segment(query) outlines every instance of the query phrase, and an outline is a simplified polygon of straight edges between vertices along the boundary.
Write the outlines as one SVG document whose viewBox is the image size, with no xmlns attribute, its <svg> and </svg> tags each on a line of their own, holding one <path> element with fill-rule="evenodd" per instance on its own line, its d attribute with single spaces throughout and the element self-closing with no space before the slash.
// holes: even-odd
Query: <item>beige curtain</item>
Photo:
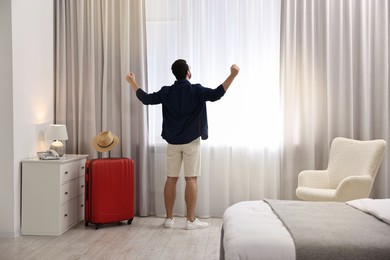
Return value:
<svg viewBox="0 0 390 260">
<path fill-rule="evenodd" d="M 334 137 L 341 136 L 364 140 L 381 138 L 389 141 L 390 120 L 389 107 L 389 45 L 389 1 L 385 0 L 370 1 L 366 0 L 323 0 L 319 1 L 309 0 L 284 0 L 282 4 L 281 49 L 281 78 L 282 100 L 284 114 L 282 167 L 281 178 L 281 198 L 294 199 L 297 175 L 302 169 L 326 169 L 330 144 Z M 390 163 L 388 151 L 384 157 L 371 196 L 377 198 L 390 198 L 390 177 L 388 170 Z"/>
<path fill-rule="evenodd" d="M 56 78 L 55 93 L 55 122 L 67 125 L 69 139 L 66 143 L 66 153 L 90 154 L 90 158 L 105 157 L 129 157 L 135 159 L 136 173 L 136 200 L 138 214 L 147 214 L 148 210 L 147 204 L 139 202 L 139 198 L 147 198 L 148 183 L 146 158 L 147 136 L 146 110 L 138 101 L 124 78 L 130 69 L 136 73 L 139 83 L 146 86 L 146 63 L 144 8 L 142 0 L 122 1 L 74 1 L 56 0 L 56 65 L 55 72 Z M 120 144 L 109 153 L 99 154 L 91 147 L 92 138 L 103 130 L 110 130 L 120 138 Z"/>
</svg>

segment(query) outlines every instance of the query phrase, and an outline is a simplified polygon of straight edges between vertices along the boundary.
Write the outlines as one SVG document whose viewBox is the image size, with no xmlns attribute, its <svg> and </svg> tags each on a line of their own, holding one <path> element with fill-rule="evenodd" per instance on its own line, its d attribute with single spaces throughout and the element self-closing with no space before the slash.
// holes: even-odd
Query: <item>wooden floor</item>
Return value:
<svg viewBox="0 0 390 260">
<path fill-rule="evenodd" d="M 175 228 L 169 229 L 162 226 L 164 219 L 155 217 L 148 217 L 144 218 L 136 217 L 130 226 L 126 222 L 104 225 L 97 230 L 90 224 L 87 228 L 82 221 L 77 225 L 60 236 L 55 237 L 49 236 L 21 236 L 17 238 L 0 238 L 0 260 L 17 259 L 105 259 L 187 259 L 219 259 L 220 232 L 222 225 L 222 218 L 211 218 L 202 220 L 209 223 L 210 227 L 206 229 L 196 230 L 184 230 L 185 222 L 185 218 L 175 218 Z"/>
</svg>

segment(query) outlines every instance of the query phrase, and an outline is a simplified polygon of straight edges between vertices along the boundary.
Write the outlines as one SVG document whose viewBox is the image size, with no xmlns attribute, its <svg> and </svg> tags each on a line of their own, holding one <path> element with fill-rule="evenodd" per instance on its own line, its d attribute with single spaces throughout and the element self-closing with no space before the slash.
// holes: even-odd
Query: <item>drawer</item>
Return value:
<svg viewBox="0 0 390 260">
<path fill-rule="evenodd" d="M 80 191 L 79 178 L 72 180 L 60 186 L 60 204 L 62 204 L 67 201 L 78 196 Z"/>
<path fill-rule="evenodd" d="M 79 199 L 79 209 L 78 220 L 80 220 L 84 219 L 84 212 L 85 214 L 84 203 L 85 203 L 84 200 L 84 195 L 82 195 L 78 197 Z"/>
<path fill-rule="evenodd" d="M 86 160 L 81 160 L 77 162 L 78 164 L 78 172 L 79 176 L 84 176 L 85 174 L 85 166 Z"/>
<path fill-rule="evenodd" d="M 84 195 L 85 189 L 85 181 L 84 176 L 80 177 L 79 176 L 78 187 L 78 195 Z"/>
<path fill-rule="evenodd" d="M 60 170 L 60 175 L 61 173 L 60 179 L 61 183 L 63 183 L 72 179 L 77 178 L 81 176 L 84 176 L 85 172 L 85 161 L 87 160 L 81 160 L 69 163 L 68 163 L 61 165 Z"/>
<path fill-rule="evenodd" d="M 60 179 L 61 183 L 65 182 L 78 177 L 79 172 L 78 170 L 79 167 L 77 162 L 72 162 L 74 163 L 69 163 L 61 165 L 60 170 L 60 175 L 61 173 Z"/>
<path fill-rule="evenodd" d="M 60 222 L 61 232 L 65 231 L 66 230 L 71 226 L 78 222 L 78 214 L 79 198 L 77 197 L 73 199 L 62 205 L 61 208 Z"/>
</svg>

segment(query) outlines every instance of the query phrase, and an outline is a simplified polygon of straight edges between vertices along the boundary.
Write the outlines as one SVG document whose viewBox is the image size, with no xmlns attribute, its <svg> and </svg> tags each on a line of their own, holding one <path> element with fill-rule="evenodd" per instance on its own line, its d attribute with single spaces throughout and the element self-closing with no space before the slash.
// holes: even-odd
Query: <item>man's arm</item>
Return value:
<svg viewBox="0 0 390 260">
<path fill-rule="evenodd" d="M 137 97 L 143 104 L 148 105 L 152 105 L 159 104 L 161 103 L 161 99 L 158 91 L 150 94 L 148 94 L 142 89 L 139 86 L 135 79 L 135 75 L 133 72 L 129 72 L 126 76 L 126 80 L 129 82 L 133 89 L 136 94 Z"/>
<path fill-rule="evenodd" d="M 126 77 L 126 79 L 130 84 L 135 92 L 138 92 L 136 91 L 140 88 L 138 84 L 135 79 L 135 76 L 133 72 L 129 72 Z"/>
<path fill-rule="evenodd" d="M 226 92 L 239 72 L 239 67 L 235 64 L 230 67 L 231 72 L 230 74 L 222 84 L 225 91 Z"/>
</svg>

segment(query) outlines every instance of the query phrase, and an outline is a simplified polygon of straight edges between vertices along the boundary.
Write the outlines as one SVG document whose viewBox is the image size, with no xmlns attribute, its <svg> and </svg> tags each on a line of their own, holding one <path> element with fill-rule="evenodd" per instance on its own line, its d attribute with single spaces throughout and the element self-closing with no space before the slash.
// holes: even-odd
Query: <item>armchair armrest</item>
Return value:
<svg viewBox="0 0 390 260">
<path fill-rule="evenodd" d="M 336 198 L 341 201 L 345 201 L 362 198 L 368 198 L 373 184 L 373 180 L 372 176 L 368 175 L 364 175 L 360 176 L 351 176 L 346 178 L 340 182 L 336 189 Z"/>
<path fill-rule="evenodd" d="M 306 187 L 315 188 L 328 189 L 329 187 L 329 178 L 327 170 L 304 170 L 299 173 L 298 178 L 298 187 Z"/>
</svg>

